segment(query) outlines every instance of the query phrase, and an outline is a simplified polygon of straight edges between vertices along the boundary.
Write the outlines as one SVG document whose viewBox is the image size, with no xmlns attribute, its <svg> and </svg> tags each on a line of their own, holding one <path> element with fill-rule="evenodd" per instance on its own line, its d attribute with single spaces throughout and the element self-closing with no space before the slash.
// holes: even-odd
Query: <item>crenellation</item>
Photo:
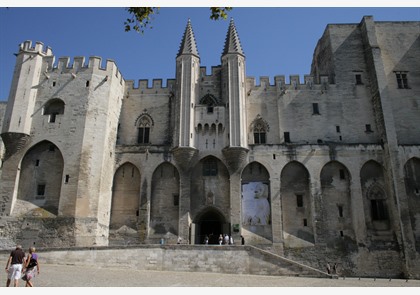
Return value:
<svg viewBox="0 0 420 295">
<path fill-rule="evenodd" d="M 176 79 L 170 79 L 166 80 L 166 86 L 164 86 L 163 81 L 163 79 L 153 79 L 152 82 L 151 86 L 149 88 L 149 84 L 150 80 L 146 79 L 139 79 L 137 86 L 134 80 L 126 80 L 125 82 L 126 88 L 128 91 L 132 90 L 136 90 L 140 93 L 167 93 L 169 89 L 169 91 L 173 91 L 175 87 L 176 83 Z"/>
<path fill-rule="evenodd" d="M 289 77 L 290 85 L 293 86 L 294 89 L 297 89 L 300 84 L 300 76 L 298 75 L 290 75 Z"/>
<path fill-rule="evenodd" d="M 86 67 L 85 62 L 85 57 L 81 56 L 76 56 L 78 57 L 74 57 L 73 66 L 74 69 L 76 73 L 82 69 L 82 68 Z"/>
<path fill-rule="evenodd" d="M 219 65 L 217 66 L 212 66 L 211 68 L 211 72 L 208 76 L 207 73 L 207 67 L 203 66 L 200 67 L 200 76 L 204 78 L 205 77 L 209 77 L 207 78 L 214 77 L 219 74 L 221 70 L 221 66 Z"/>
<path fill-rule="evenodd" d="M 304 84 L 307 85 L 309 89 L 313 89 L 312 88 L 314 84 L 314 80 L 313 76 L 308 75 L 304 75 Z"/>
<path fill-rule="evenodd" d="M 97 56 L 90 56 L 89 59 L 88 68 L 95 69 L 103 69 L 102 64 L 102 58 Z"/>
<path fill-rule="evenodd" d="M 147 89 L 149 89 L 148 84 L 149 80 L 145 79 L 140 79 L 142 80 L 139 80 L 138 88 L 142 90 Z"/>
<path fill-rule="evenodd" d="M 60 57 L 58 61 L 57 69 L 60 73 L 60 71 L 63 72 L 68 69 L 69 69 L 70 59 L 69 57 Z"/>
<path fill-rule="evenodd" d="M 270 83 L 269 78 L 268 76 L 261 76 L 260 79 L 260 85 L 258 86 L 265 88 L 269 87 L 270 85 L 271 87 Z"/>
<path fill-rule="evenodd" d="M 301 86 L 307 86 L 306 89 L 314 89 L 312 88 L 320 89 L 325 86 L 328 82 L 328 77 L 323 78 L 319 84 L 316 84 L 313 76 L 309 75 L 304 75 L 303 79 L 303 83 L 301 83 L 300 75 L 289 75 L 289 82 L 286 82 L 285 75 L 276 75 L 274 78 L 274 84 L 270 84 L 270 78 L 266 76 L 260 76 L 260 84 L 256 85 L 256 79 L 253 77 L 247 77 L 247 85 L 253 89 L 264 88 L 268 89 L 270 87 L 274 88 L 275 87 L 280 90 L 290 89 L 301 90 L 305 89 Z"/>
<path fill-rule="evenodd" d="M 282 90 L 284 88 L 286 84 L 284 83 L 286 82 L 285 77 L 284 75 L 278 75 L 274 77 L 275 84 L 278 88 Z"/>
<path fill-rule="evenodd" d="M 104 75 L 115 76 L 121 85 L 124 83 L 124 79 L 115 62 L 111 59 L 107 59 L 104 67 L 102 64 L 102 58 L 95 56 L 89 57 L 87 64 L 85 56 L 77 56 L 73 58 L 73 63 L 71 63 L 71 58 L 66 56 L 57 58 L 59 60 L 55 65 L 56 59 L 54 55 L 48 55 L 43 57 L 43 62 L 41 71 L 44 72 L 48 80 L 49 76 L 48 73 L 65 74 L 71 73 L 74 79 L 76 78 L 78 73 L 83 70 L 87 70 L 88 69 L 92 71 L 98 70 L 103 72 Z"/>
<path fill-rule="evenodd" d="M 44 45 L 43 43 L 38 41 L 36 43 L 35 41 L 35 46 L 32 46 L 32 41 L 28 40 L 27 40 L 20 44 L 19 45 L 19 52 L 28 52 L 40 54 L 46 56 L 52 55 L 52 50 L 51 48 L 47 46 L 44 51 Z"/>
<path fill-rule="evenodd" d="M 53 55 L 49 56 L 47 56 L 43 58 L 43 66 L 42 71 L 45 72 L 50 72 L 54 70 L 55 66 L 54 67 L 55 61 L 55 56 Z"/>
<path fill-rule="evenodd" d="M 161 89 L 162 87 L 162 79 L 153 79 L 152 86 L 152 88 L 156 89 L 159 88 Z"/>
</svg>

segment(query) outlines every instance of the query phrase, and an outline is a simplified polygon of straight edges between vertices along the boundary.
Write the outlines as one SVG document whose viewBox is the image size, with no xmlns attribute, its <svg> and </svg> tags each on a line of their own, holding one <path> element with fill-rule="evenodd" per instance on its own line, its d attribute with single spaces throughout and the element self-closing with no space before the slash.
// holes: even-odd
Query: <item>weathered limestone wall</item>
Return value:
<svg viewBox="0 0 420 295">
<path fill-rule="evenodd" d="M 327 274 L 320 270 L 306 265 L 302 265 L 260 250 L 250 247 L 204 246 L 169 245 L 157 246 L 151 246 L 127 247 L 123 249 L 105 248 L 46 250 L 37 249 L 41 264 L 95 265 L 99 267 L 113 267 L 134 268 L 140 270 L 173 271 L 196 272 L 206 272 L 240 274 L 269 275 L 297 275 L 317 277 L 327 277 Z M 5 262 L 10 252 L 1 251 L 0 258 Z"/>
</svg>

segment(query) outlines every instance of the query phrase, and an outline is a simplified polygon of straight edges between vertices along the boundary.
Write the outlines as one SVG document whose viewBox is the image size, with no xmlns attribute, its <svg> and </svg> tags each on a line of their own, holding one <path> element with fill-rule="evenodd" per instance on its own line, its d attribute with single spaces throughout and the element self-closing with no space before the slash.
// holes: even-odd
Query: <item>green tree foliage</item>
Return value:
<svg viewBox="0 0 420 295">
<path fill-rule="evenodd" d="M 146 28 L 152 28 L 151 23 L 155 15 L 159 13 L 159 7 L 130 7 L 126 9 L 130 16 L 124 23 L 125 31 L 127 32 L 132 30 L 139 33 L 143 34 Z M 233 9 L 230 7 L 210 7 L 210 19 L 215 20 L 226 19 L 229 11 Z"/>
</svg>

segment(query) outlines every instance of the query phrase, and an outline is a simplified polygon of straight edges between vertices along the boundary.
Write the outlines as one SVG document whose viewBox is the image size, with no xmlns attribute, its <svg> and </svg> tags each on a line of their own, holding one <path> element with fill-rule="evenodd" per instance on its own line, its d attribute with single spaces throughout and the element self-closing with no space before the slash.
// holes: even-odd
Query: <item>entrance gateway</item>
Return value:
<svg viewBox="0 0 420 295">
<path fill-rule="evenodd" d="M 204 244 L 206 235 L 209 237 L 209 244 L 215 245 L 219 243 L 218 238 L 220 234 L 224 235 L 225 234 L 231 235 L 230 228 L 230 224 L 226 222 L 226 219 L 220 211 L 213 207 L 206 207 L 202 212 L 198 214 L 191 225 L 190 235 L 190 239 L 192 244 Z"/>
</svg>

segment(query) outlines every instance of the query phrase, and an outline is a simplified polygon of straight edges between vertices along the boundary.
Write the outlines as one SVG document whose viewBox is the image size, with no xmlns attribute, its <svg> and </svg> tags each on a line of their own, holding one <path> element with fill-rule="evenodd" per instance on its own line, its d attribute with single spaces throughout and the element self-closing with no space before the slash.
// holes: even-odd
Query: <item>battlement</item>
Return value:
<svg viewBox="0 0 420 295">
<path fill-rule="evenodd" d="M 95 69 L 107 71 L 112 68 L 117 67 L 114 61 L 110 59 L 106 59 L 105 67 L 101 57 L 94 56 L 90 57 L 86 63 L 85 57 L 78 56 L 73 58 L 73 64 L 70 57 L 59 57 L 57 63 L 54 56 L 44 58 L 48 66 L 48 71 L 56 70 L 63 71 L 68 70 L 72 70 L 79 71 L 82 69 Z"/>
<path fill-rule="evenodd" d="M 46 46 L 44 50 L 44 44 L 41 42 L 37 41 L 35 44 L 35 46 L 32 46 L 32 41 L 28 40 L 25 41 L 19 45 L 19 53 L 22 52 L 26 52 L 35 53 L 47 56 L 51 56 L 53 53 L 52 54 L 52 50 L 50 47 Z"/>
<path fill-rule="evenodd" d="M 211 69 L 211 74 L 209 75 L 207 75 L 207 67 L 201 66 L 200 69 L 200 76 L 202 77 L 207 76 L 209 77 L 214 76 L 220 72 L 221 71 L 221 67 L 220 65 L 218 66 L 212 66 Z"/>
<path fill-rule="evenodd" d="M 110 59 L 107 59 L 105 65 L 103 65 L 102 57 L 93 56 L 88 58 L 87 63 L 85 57 L 78 56 L 73 58 L 73 62 L 71 63 L 71 57 L 59 57 L 57 61 L 55 56 L 54 56 L 50 47 L 46 47 L 44 52 L 44 44 L 41 42 L 36 42 L 35 46 L 33 46 L 31 41 L 27 40 L 19 45 L 19 52 L 34 53 L 39 54 L 43 56 L 43 66 L 42 70 L 46 73 L 69 73 L 76 74 L 82 70 L 88 69 L 104 71 L 108 75 L 114 74 L 120 81 L 121 84 L 123 80 L 122 74 L 119 71 L 114 61 Z"/>
<path fill-rule="evenodd" d="M 128 90 L 137 90 L 141 93 L 157 93 L 162 90 L 166 91 L 174 91 L 175 89 L 176 80 L 174 79 L 170 79 L 166 80 L 166 87 L 163 86 L 163 80 L 161 79 L 153 79 L 152 81 L 152 85 L 153 86 L 149 87 L 149 80 L 145 79 L 139 79 L 136 87 L 135 82 L 134 80 L 127 80 L 125 83 L 127 91 Z"/>
<path fill-rule="evenodd" d="M 270 84 L 270 79 L 266 76 L 261 76 L 259 80 L 260 80 L 260 84 L 258 86 L 254 77 L 247 77 L 247 84 L 252 87 L 256 88 L 261 87 L 265 88 L 269 87 L 273 87 L 281 89 L 290 88 L 292 87 L 296 89 L 300 86 L 304 85 L 310 88 L 317 86 L 325 86 L 329 84 L 328 76 L 320 76 L 320 83 L 315 83 L 314 77 L 309 75 L 304 75 L 303 78 L 303 83 L 302 83 L 299 75 L 290 75 L 287 83 L 285 75 L 278 75 L 274 77 L 274 84 Z"/>
</svg>

